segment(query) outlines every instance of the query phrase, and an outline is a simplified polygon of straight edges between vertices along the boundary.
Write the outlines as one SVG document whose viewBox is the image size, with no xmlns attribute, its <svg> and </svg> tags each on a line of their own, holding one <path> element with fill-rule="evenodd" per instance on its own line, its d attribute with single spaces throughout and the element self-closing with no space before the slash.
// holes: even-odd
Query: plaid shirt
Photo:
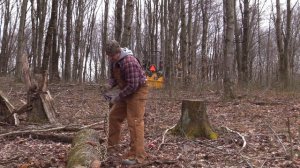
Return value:
<svg viewBox="0 0 300 168">
<path fill-rule="evenodd" d="M 145 73 L 140 64 L 138 60 L 134 56 L 130 55 L 129 55 L 127 56 L 126 56 L 116 63 L 117 65 L 118 63 L 120 67 L 121 75 L 122 79 L 124 80 L 126 84 L 125 88 L 122 89 L 119 95 L 120 98 L 123 98 L 135 92 L 139 87 L 140 86 L 146 82 L 146 78 Z M 113 87 L 114 86 L 117 84 L 115 79 L 112 77 L 110 81 L 110 83 Z M 111 71 L 112 73 L 112 68 L 114 67 L 111 67 Z"/>
</svg>

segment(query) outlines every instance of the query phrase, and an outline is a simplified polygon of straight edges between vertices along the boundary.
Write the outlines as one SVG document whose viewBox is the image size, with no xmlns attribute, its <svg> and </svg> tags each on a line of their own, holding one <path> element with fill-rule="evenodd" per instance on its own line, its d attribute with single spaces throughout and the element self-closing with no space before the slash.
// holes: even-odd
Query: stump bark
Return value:
<svg viewBox="0 0 300 168">
<path fill-rule="evenodd" d="M 28 63 L 27 58 L 24 54 L 22 60 L 23 68 L 23 72 L 24 80 L 27 90 L 27 105 L 32 107 L 31 111 L 27 113 L 28 118 L 26 119 L 30 122 L 39 123 L 43 123 L 48 121 L 53 124 L 57 123 L 56 118 L 56 112 L 54 106 L 54 101 L 50 94 L 49 90 L 48 89 L 48 74 L 47 70 L 37 69 L 35 71 L 32 76 L 29 70 L 29 66 Z"/>
<path fill-rule="evenodd" d="M 88 168 L 92 167 L 95 168 L 99 168 L 100 166 L 101 161 L 100 160 L 101 156 L 100 147 L 101 147 L 99 139 L 99 135 L 95 130 L 91 129 L 85 129 L 80 131 L 75 135 L 75 136 L 73 140 L 72 147 L 69 153 L 67 168 Z"/>
<path fill-rule="evenodd" d="M 206 102 L 201 100 L 183 100 L 182 102 L 182 106 L 181 117 L 176 126 L 171 130 L 173 134 L 183 136 L 190 138 L 204 137 L 210 139 L 217 139 L 218 135 L 213 130 L 210 124 L 206 110 Z"/>
<path fill-rule="evenodd" d="M 6 122 L 10 124 L 19 125 L 19 120 L 17 116 L 17 114 L 12 113 L 14 112 L 15 108 L 8 100 L 1 90 L 0 91 L 0 121 Z"/>
</svg>

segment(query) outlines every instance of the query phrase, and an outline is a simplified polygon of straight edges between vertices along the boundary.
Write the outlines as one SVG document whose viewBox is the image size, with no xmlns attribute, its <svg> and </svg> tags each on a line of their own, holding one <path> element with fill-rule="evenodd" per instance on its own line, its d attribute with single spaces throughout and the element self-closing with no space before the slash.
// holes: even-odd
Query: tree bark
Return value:
<svg viewBox="0 0 300 168">
<path fill-rule="evenodd" d="M 172 128 L 172 132 L 176 135 L 187 136 L 185 137 L 191 138 L 204 137 L 210 139 L 217 139 L 218 135 L 215 133 L 211 127 L 207 114 L 206 109 L 206 105 L 205 101 L 199 100 L 183 100 L 182 103 L 181 118 L 173 130 Z"/>
<path fill-rule="evenodd" d="M 241 85 L 241 86 L 245 86 L 248 84 L 249 76 L 248 60 L 249 54 L 249 39 L 250 33 L 249 16 L 249 0 L 244 0 L 244 4 L 243 21 L 243 34 L 242 39 L 243 37 L 242 46 L 242 50 L 241 67 L 241 81 L 239 81 Z"/>
<path fill-rule="evenodd" d="M 24 54 L 22 58 L 23 68 L 23 74 L 25 83 L 27 90 L 27 105 L 31 106 L 32 108 L 30 112 L 28 112 L 27 120 L 31 122 L 39 123 L 43 123 L 48 121 L 51 123 L 57 123 L 56 118 L 56 112 L 54 106 L 53 99 L 50 94 L 47 87 L 48 83 L 48 75 L 47 71 L 39 70 L 41 71 L 36 71 L 32 77 L 30 74 L 29 67 L 27 58 Z"/>
<path fill-rule="evenodd" d="M 183 86 L 184 86 L 189 83 L 187 83 L 187 67 L 186 63 L 187 55 L 187 31 L 186 20 L 185 2 L 186 1 L 182 0 L 180 2 L 181 10 L 180 15 L 181 13 L 181 24 L 180 41 L 180 57 L 182 65 L 182 81 L 181 81 Z"/>
<path fill-rule="evenodd" d="M 18 125 L 19 124 L 19 120 L 16 114 L 15 115 L 13 114 L 15 110 L 15 108 L 8 100 L 1 90 L 0 91 L 0 121 L 6 122 L 10 124 Z"/>
<path fill-rule="evenodd" d="M 223 0 L 224 6 L 224 56 L 224 60 L 223 64 L 224 68 L 224 81 L 223 85 L 224 89 L 224 99 L 232 99 L 235 97 L 233 93 L 233 88 L 232 75 L 233 71 L 231 66 L 233 62 L 234 50 L 234 46 L 233 42 L 234 36 L 234 0 Z"/>
<path fill-rule="evenodd" d="M 28 0 L 23 0 L 22 3 L 21 10 L 20 21 L 18 34 L 18 38 L 17 45 L 18 45 L 17 50 L 16 67 L 16 73 L 15 75 L 17 79 L 21 79 L 22 71 L 22 53 L 24 53 L 24 48 L 25 43 L 24 40 L 24 36 L 25 24 L 26 20 L 27 6 Z"/>
<path fill-rule="evenodd" d="M 98 148 L 100 148 L 100 151 L 104 151 L 105 147 L 104 146 L 100 146 L 99 139 L 99 135 L 95 130 L 89 129 L 85 129 L 80 131 L 76 134 L 76 135 L 73 140 L 72 147 L 69 153 L 68 157 L 67 168 L 84 167 L 89 168 L 87 167 L 91 167 L 92 164 L 99 163 L 104 156 L 101 155 L 102 153 L 99 154 Z M 96 168 L 100 168 L 100 163 Z"/>
<path fill-rule="evenodd" d="M 115 17 L 115 40 L 119 42 L 121 44 L 122 27 L 122 21 L 123 5 L 123 0 L 117 0 L 116 4 Z"/>
<path fill-rule="evenodd" d="M 10 1 L 6 1 L 4 2 L 5 4 L 4 21 L 4 25 L 3 29 L 2 34 L 1 48 L 0 61 L 0 75 L 6 75 L 8 70 L 8 64 L 9 56 L 10 56 L 7 51 L 8 47 L 9 40 L 8 33 L 8 25 L 10 18 Z"/>
<path fill-rule="evenodd" d="M 64 73 L 65 81 L 69 82 L 71 79 L 71 57 L 72 43 L 71 39 L 72 25 L 72 0 L 67 0 L 67 12 L 66 25 L 67 29 L 66 36 L 66 47 L 65 64 L 65 71 Z"/>
<path fill-rule="evenodd" d="M 120 43 L 122 47 L 130 47 L 131 33 L 132 20 L 133 20 L 134 7 L 133 0 L 127 0 L 126 5 L 125 11 L 124 24 L 124 31 L 123 31 L 121 43 Z"/>
</svg>

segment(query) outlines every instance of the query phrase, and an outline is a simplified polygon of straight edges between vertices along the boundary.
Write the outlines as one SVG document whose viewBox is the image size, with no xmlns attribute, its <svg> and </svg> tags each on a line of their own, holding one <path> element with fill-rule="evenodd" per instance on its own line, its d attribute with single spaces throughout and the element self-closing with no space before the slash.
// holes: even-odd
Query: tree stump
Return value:
<svg viewBox="0 0 300 168">
<path fill-rule="evenodd" d="M 102 153 L 101 154 L 101 148 L 99 135 L 95 130 L 91 129 L 85 129 L 80 131 L 75 135 L 75 136 L 73 140 L 72 147 L 69 153 L 67 168 L 88 168 L 92 167 L 95 168 L 99 168 L 101 163 L 100 161 Z M 105 149 L 102 145 L 102 149 Z"/>
<path fill-rule="evenodd" d="M 206 110 L 206 105 L 205 101 L 197 100 L 183 100 L 182 102 L 182 106 L 181 117 L 176 126 L 171 130 L 173 134 L 183 136 L 190 138 L 204 137 L 210 139 L 217 139 L 218 135 L 215 133 L 211 127 L 210 122 L 209 122 Z"/>
<path fill-rule="evenodd" d="M 48 89 L 48 74 L 47 70 L 37 69 L 35 71 L 32 76 L 30 73 L 27 58 L 24 54 L 22 58 L 24 80 L 27 90 L 27 106 L 31 106 L 32 107 L 31 111 L 27 113 L 27 119 L 29 122 L 42 123 L 49 121 L 49 122 L 53 124 L 57 123 L 56 118 L 56 112 L 54 106 L 53 98 L 52 98 Z"/>
<path fill-rule="evenodd" d="M 18 115 L 13 113 L 15 109 L 15 107 L 11 104 L 3 93 L 4 92 L 0 91 L 0 121 L 6 122 L 10 124 L 18 125 L 19 124 L 19 120 L 17 116 Z"/>
</svg>

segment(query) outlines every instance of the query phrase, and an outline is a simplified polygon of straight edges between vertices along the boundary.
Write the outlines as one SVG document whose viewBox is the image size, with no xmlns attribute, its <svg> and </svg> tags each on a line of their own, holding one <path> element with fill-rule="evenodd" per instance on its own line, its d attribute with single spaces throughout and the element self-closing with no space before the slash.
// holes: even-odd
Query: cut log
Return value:
<svg viewBox="0 0 300 168">
<path fill-rule="evenodd" d="M 75 136 L 73 140 L 72 147 L 69 153 L 67 168 L 88 168 L 93 166 L 94 168 L 98 168 L 100 167 L 101 159 L 100 161 L 101 156 L 100 141 L 99 135 L 95 130 L 91 129 L 85 129 L 80 131 L 75 135 Z"/>
<path fill-rule="evenodd" d="M 190 138 L 204 137 L 210 139 L 217 139 L 218 135 L 215 133 L 211 127 L 210 122 L 209 122 L 206 110 L 206 102 L 201 100 L 183 100 L 182 102 L 182 106 L 181 117 L 176 126 L 171 131 L 173 134 L 183 136 Z"/>
<path fill-rule="evenodd" d="M 27 120 L 30 122 L 39 123 L 43 123 L 48 121 L 53 124 L 57 124 L 56 117 L 56 112 L 54 106 L 53 100 L 47 87 L 48 85 L 48 74 L 47 70 L 37 69 L 35 71 L 33 75 L 31 76 L 28 63 L 27 58 L 24 54 L 22 59 L 23 67 L 23 72 L 24 80 L 27 90 L 27 104 L 32 107 L 31 111 L 27 113 Z"/>
<path fill-rule="evenodd" d="M 0 121 L 2 121 L 10 124 L 19 125 L 19 120 L 17 116 L 18 115 L 14 113 L 15 109 L 15 108 L 8 100 L 1 90 L 0 91 Z"/>
</svg>

